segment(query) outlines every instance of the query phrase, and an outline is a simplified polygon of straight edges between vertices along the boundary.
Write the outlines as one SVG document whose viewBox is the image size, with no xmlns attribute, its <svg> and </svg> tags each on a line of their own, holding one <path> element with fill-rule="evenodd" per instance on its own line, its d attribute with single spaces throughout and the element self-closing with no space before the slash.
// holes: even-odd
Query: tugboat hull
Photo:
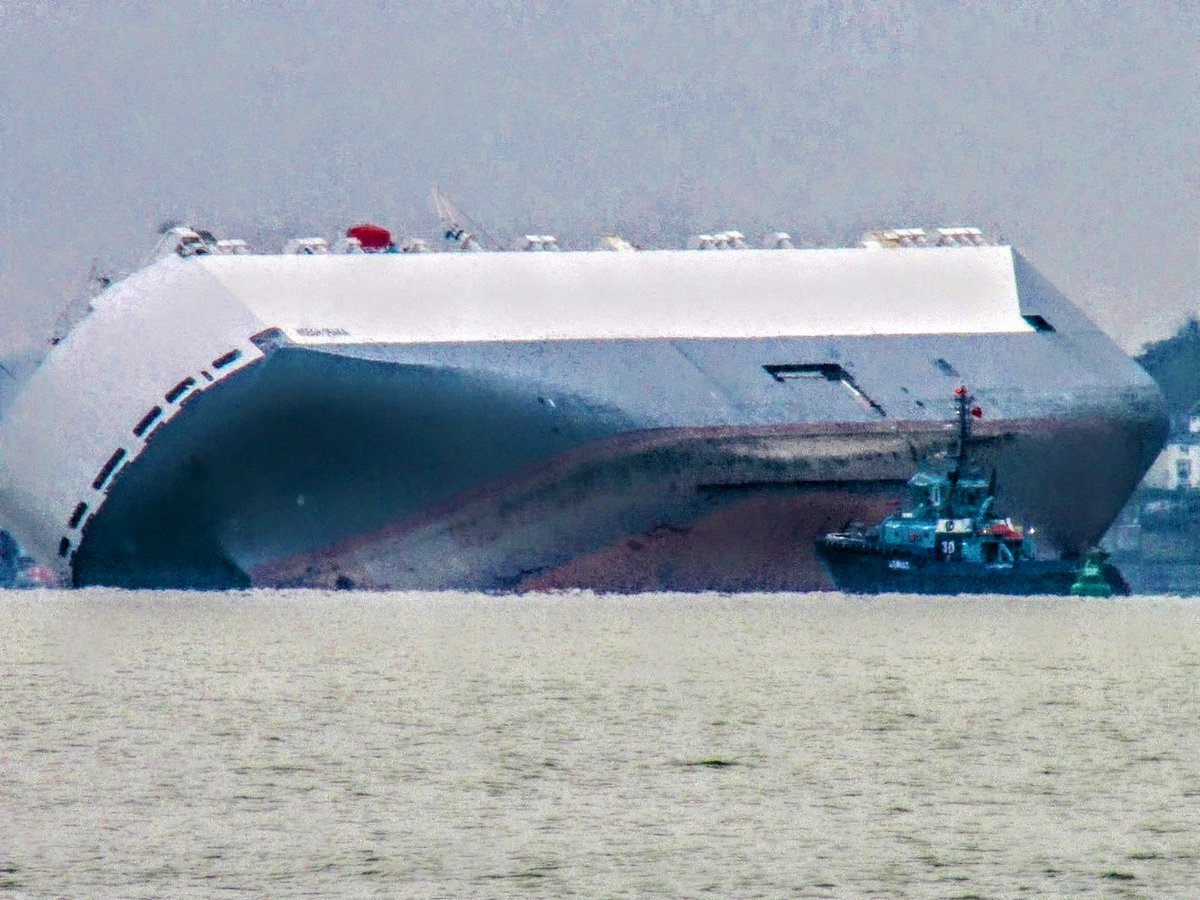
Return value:
<svg viewBox="0 0 1200 900">
<path fill-rule="evenodd" d="M 1014 564 L 986 566 L 968 562 L 935 560 L 878 551 L 864 547 L 840 545 L 822 539 L 817 546 L 817 554 L 826 566 L 837 589 L 845 592 L 870 594 L 893 593 L 950 595 L 966 594 L 1045 595 L 1069 596 L 1078 576 L 1078 563 L 1066 560 L 1020 560 Z M 1114 566 L 1105 565 L 1104 574 L 1114 593 L 1126 595 L 1130 593 L 1128 585 Z"/>
</svg>

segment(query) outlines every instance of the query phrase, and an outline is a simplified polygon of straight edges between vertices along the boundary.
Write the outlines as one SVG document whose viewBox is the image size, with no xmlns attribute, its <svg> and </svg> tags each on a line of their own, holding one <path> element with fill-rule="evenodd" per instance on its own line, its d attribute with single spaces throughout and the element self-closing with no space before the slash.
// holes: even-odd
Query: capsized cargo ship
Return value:
<svg viewBox="0 0 1200 900">
<path fill-rule="evenodd" d="M 292 241 L 285 253 L 249 254 L 244 244 L 176 229 L 162 258 L 96 294 L 86 315 L 49 350 L 33 374 L 4 397 L 0 429 L 0 522 L 66 582 L 137 587 L 305 586 L 386 589 L 808 590 L 833 587 L 814 550 L 817 538 L 852 521 L 878 521 L 890 510 L 920 462 L 955 442 L 945 397 L 965 382 L 989 412 L 973 433 L 973 457 L 998 473 L 1009 515 L 1037 529 L 1043 554 L 1076 556 L 1099 539 L 1163 444 L 1167 421 L 1162 397 L 1151 379 L 1012 247 L 988 242 L 974 229 L 876 231 L 853 248 L 793 249 L 777 234 L 767 249 L 745 249 L 741 234 L 706 235 L 692 250 L 625 252 L 629 244 L 610 238 L 602 250 L 570 252 L 416 252 L 331 252 L 322 240 Z M 399 249 L 373 231 L 341 241 L 342 251 Z M 553 238 L 531 235 L 529 249 L 554 250 Z M 461 230 L 447 232 L 466 250 L 479 244 Z"/>
</svg>

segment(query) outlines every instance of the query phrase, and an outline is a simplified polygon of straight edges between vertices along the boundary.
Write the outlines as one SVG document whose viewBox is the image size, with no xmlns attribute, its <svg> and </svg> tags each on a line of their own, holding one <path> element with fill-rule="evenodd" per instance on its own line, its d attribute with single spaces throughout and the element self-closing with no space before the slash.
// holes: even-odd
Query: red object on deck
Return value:
<svg viewBox="0 0 1200 900">
<path fill-rule="evenodd" d="M 1013 528 L 1005 522 L 998 522 L 989 526 L 984 533 L 995 536 L 1007 541 L 1016 540 L 1020 540 L 1024 537 L 1022 532 Z"/>
<path fill-rule="evenodd" d="M 393 243 L 390 231 L 380 226 L 368 223 L 363 223 L 348 228 L 345 236 L 357 239 L 364 250 L 369 251 L 387 250 Z"/>
</svg>

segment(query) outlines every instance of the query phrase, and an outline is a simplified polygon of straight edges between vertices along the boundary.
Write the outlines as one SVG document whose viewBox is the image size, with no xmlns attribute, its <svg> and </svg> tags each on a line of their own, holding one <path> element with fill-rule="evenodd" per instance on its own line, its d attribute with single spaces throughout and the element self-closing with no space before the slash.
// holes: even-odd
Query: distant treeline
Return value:
<svg viewBox="0 0 1200 900">
<path fill-rule="evenodd" d="M 1146 345 L 1137 360 L 1158 383 L 1165 396 L 1172 415 L 1186 413 L 1200 401 L 1200 319 L 1194 316 L 1187 319 L 1172 336 Z"/>
</svg>

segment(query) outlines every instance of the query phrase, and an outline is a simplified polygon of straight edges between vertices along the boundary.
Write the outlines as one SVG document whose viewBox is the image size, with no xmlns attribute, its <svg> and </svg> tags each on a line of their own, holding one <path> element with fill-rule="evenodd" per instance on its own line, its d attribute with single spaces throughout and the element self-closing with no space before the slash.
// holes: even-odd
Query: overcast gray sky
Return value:
<svg viewBox="0 0 1200 900">
<path fill-rule="evenodd" d="M 1200 305 L 1200 6 L 1195 3 L 539 3 L 88 3 L 0 1 L 0 350 L 41 338 L 96 259 L 112 272 L 138 266 L 163 219 L 182 219 L 229 236 L 332 235 L 361 218 L 421 236 L 436 231 L 428 193 L 435 182 L 495 235 L 554 232 L 566 246 L 586 246 L 609 230 L 652 246 L 681 246 L 689 233 L 734 226 L 751 235 L 779 227 L 808 242 L 851 241 L 868 225 L 976 224 L 1004 235 L 1128 349 L 1166 333 Z"/>
</svg>

